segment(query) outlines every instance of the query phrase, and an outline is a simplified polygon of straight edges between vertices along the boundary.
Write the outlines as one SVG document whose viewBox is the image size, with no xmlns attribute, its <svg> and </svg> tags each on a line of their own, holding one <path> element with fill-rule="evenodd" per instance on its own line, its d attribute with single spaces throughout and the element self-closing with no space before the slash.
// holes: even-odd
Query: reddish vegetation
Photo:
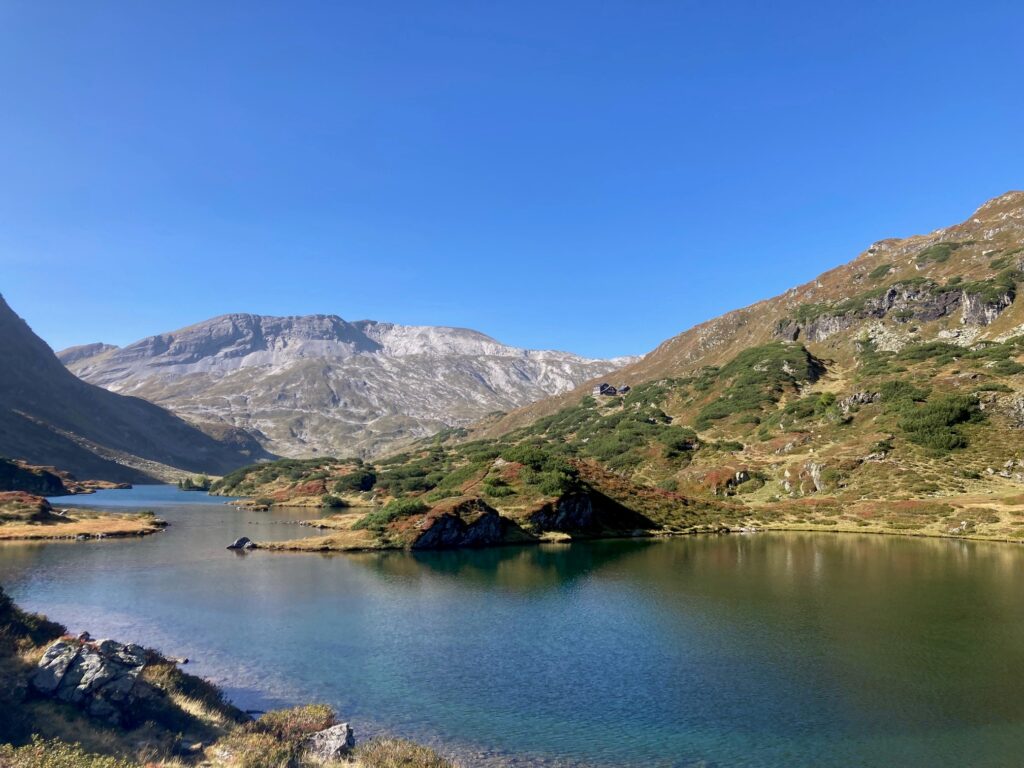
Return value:
<svg viewBox="0 0 1024 768">
<path fill-rule="evenodd" d="M 702 486 L 710 490 L 717 495 L 721 493 L 727 489 L 736 485 L 736 476 L 738 472 L 745 471 L 745 468 L 733 466 L 724 466 L 708 470 L 703 476 L 700 481 Z"/>
<path fill-rule="evenodd" d="M 20 491 L 12 491 L 10 492 L 0 492 L 0 512 L 6 509 L 11 509 L 17 511 L 19 515 L 40 516 L 44 517 L 52 511 L 52 507 L 45 498 Z"/>
<path fill-rule="evenodd" d="M 508 462 L 502 469 L 499 476 L 502 480 L 510 484 L 514 483 L 518 480 L 524 465 L 517 462 Z"/>
<path fill-rule="evenodd" d="M 293 499 L 311 497 L 321 497 L 326 494 L 326 482 L 321 479 L 296 484 L 292 486 L 271 492 L 268 496 L 276 502 L 281 503 L 287 502 Z"/>
</svg>

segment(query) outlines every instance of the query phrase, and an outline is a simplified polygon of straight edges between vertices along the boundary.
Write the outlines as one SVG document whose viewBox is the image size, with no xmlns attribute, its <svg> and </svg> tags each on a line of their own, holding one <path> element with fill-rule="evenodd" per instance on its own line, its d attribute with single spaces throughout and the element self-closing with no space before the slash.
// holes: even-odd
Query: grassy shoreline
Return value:
<svg viewBox="0 0 1024 768">
<path fill-rule="evenodd" d="M 601 540 L 664 539 L 703 535 L 750 535 L 769 532 L 800 532 L 928 538 L 1014 544 L 1024 544 L 1024 536 L 1011 536 L 1001 533 L 972 532 L 956 533 L 935 529 L 901 529 L 887 528 L 883 524 L 865 525 L 845 523 L 830 523 L 759 522 L 756 518 L 716 529 L 697 529 L 681 531 L 654 531 L 642 536 L 602 535 L 575 537 L 568 534 L 540 536 L 533 540 L 510 541 L 485 547 L 527 546 L 556 543 L 568 543 Z M 373 540 L 362 531 L 355 531 L 339 528 L 339 532 L 300 539 L 278 541 L 254 542 L 256 549 L 275 552 L 348 553 L 383 551 L 409 551 L 409 547 Z M 313 521 L 302 521 L 311 527 L 332 528 L 328 525 L 313 525 Z"/>
<path fill-rule="evenodd" d="M 149 535 L 163 530 L 168 524 L 151 512 L 119 513 L 88 509 L 66 508 L 56 509 L 43 497 L 21 492 L 0 492 L 0 542 L 55 540 L 88 540 Z"/>
</svg>

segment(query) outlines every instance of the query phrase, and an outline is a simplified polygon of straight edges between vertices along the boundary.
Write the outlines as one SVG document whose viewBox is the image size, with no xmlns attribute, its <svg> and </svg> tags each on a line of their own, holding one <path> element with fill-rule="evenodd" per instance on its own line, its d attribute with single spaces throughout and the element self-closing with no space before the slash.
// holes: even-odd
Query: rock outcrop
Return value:
<svg viewBox="0 0 1024 768">
<path fill-rule="evenodd" d="M 43 496 L 50 496 L 61 495 L 68 492 L 61 477 L 45 468 L 39 467 L 31 467 L 24 464 L 0 458 L 0 491 L 20 491 Z"/>
<path fill-rule="evenodd" d="M 315 733 L 307 739 L 305 744 L 307 755 L 321 761 L 326 762 L 343 759 L 350 753 L 355 746 L 355 740 L 353 730 L 349 723 L 341 723 Z"/>
<path fill-rule="evenodd" d="M 429 511 L 418 525 L 416 535 L 411 545 L 412 549 L 438 549 L 491 546 L 522 538 L 512 534 L 521 533 L 515 523 L 499 514 L 496 510 L 478 497 L 442 503 Z"/>
<path fill-rule="evenodd" d="M 987 326 L 994 322 L 1004 310 L 1008 308 L 1013 302 L 1015 297 L 1015 290 L 1011 288 L 991 296 L 980 293 L 970 293 L 966 291 L 962 294 L 963 306 L 963 313 L 961 322 L 966 325 L 981 326 Z"/>
<path fill-rule="evenodd" d="M 928 322 L 952 315 L 963 305 L 964 309 L 963 322 L 972 325 L 987 325 L 991 320 L 985 321 L 982 313 L 967 311 L 967 295 L 956 287 L 940 286 L 931 282 L 896 283 L 876 295 L 869 294 L 859 299 L 838 303 L 830 307 L 822 307 L 819 314 L 807 320 L 784 320 L 777 325 L 775 336 L 789 340 L 802 339 L 811 342 L 823 341 L 834 335 L 848 330 L 865 320 L 891 318 L 897 323 Z"/>
<path fill-rule="evenodd" d="M 36 694 L 73 704 L 91 716 L 115 725 L 131 726 L 138 722 L 137 703 L 142 699 L 150 698 L 160 693 L 143 681 L 141 675 L 148 662 L 147 652 L 140 646 L 131 644 L 126 645 L 110 640 L 91 642 L 64 638 L 55 642 L 47 648 L 30 682 L 33 690 Z"/>
<path fill-rule="evenodd" d="M 643 515 L 630 509 L 602 494 L 591 491 L 567 494 L 543 505 L 527 517 L 529 528 L 538 532 L 555 532 L 578 536 L 631 535 L 638 531 L 656 530 L 657 525 Z"/>
</svg>

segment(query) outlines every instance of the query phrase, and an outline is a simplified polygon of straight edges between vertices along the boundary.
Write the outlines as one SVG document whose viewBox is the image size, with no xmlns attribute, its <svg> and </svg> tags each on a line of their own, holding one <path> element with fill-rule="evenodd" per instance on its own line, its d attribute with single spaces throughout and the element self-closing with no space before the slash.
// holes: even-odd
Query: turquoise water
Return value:
<svg viewBox="0 0 1024 768">
<path fill-rule="evenodd" d="M 328 555 L 225 551 L 235 536 L 278 540 L 312 533 L 293 523 L 311 512 L 259 513 L 238 510 L 208 496 L 164 487 L 141 487 L 56 502 L 153 509 L 172 524 L 164 533 L 132 540 L 10 545 L 0 548 L 0 581 L 20 603 L 79 629 L 152 645 L 193 660 L 190 670 L 221 682 L 239 703 L 250 708 L 321 699 L 332 704 L 364 735 L 381 729 L 441 744 L 474 765 L 506 760 L 523 765 L 666 766 L 1001 766 L 1017 764 L 1024 741 L 1024 549 L 1011 545 L 853 535 L 777 534 L 588 543 L 444 553 Z"/>
</svg>

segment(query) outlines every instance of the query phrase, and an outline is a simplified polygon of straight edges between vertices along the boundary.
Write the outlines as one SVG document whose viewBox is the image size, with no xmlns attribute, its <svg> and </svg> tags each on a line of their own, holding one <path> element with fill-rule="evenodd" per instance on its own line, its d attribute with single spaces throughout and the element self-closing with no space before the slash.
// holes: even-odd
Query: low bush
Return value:
<svg viewBox="0 0 1024 768">
<path fill-rule="evenodd" d="M 498 478 L 490 478 L 483 485 L 483 489 L 486 494 L 492 497 L 499 498 L 515 495 L 515 490 L 502 480 Z"/>
<path fill-rule="evenodd" d="M 338 479 L 334 486 L 335 493 L 353 493 L 369 491 L 373 488 L 377 480 L 377 475 L 372 471 L 368 469 L 361 469 L 354 472 L 344 475 Z"/>
<path fill-rule="evenodd" d="M 420 498 L 399 498 L 390 502 L 382 508 L 369 513 L 354 524 L 353 529 L 373 529 L 380 530 L 395 520 L 426 512 L 429 508 Z"/>
<path fill-rule="evenodd" d="M 936 243 L 924 249 L 917 255 L 916 260 L 917 264 L 922 266 L 928 263 L 943 263 L 947 261 L 955 250 L 956 250 L 966 243 L 952 242 L 944 242 L 940 243 Z"/>
<path fill-rule="evenodd" d="M 909 440 L 935 453 L 944 453 L 967 446 L 967 440 L 958 427 L 966 422 L 980 420 L 983 416 L 976 399 L 970 396 L 957 394 L 945 394 L 930 399 L 922 405 L 905 408 L 899 422 L 899 426 L 906 434 Z"/>
<path fill-rule="evenodd" d="M 232 768 L 297 768 L 302 750 L 297 743 L 284 741 L 267 732 L 241 730 L 233 732 L 218 742 L 214 749 L 225 758 L 226 764 Z"/>
<path fill-rule="evenodd" d="M 330 727 L 336 724 L 335 712 L 326 704 L 312 704 L 267 712 L 253 724 L 252 729 L 257 732 L 270 734 L 281 740 L 296 740 Z"/>
<path fill-rule="evenodd" d="M 879 279 L 887 275 L 893 269 L 893 265 L 890 263 L 886 263 L 878 266 L 871 271 L 868 276 L 871 280 Z"/>
<path fill-rule="evenodd" d="M 46 740 L 34 735 L 31 743 L 20 747 L 15 747 L 9 744 L 0 745 L 0 765 L 4 768 L 138 768 L 136 763 L 125 759 L 88 753 L 78 744 L 70 744 L 57 739 Z"/>
</svg>

